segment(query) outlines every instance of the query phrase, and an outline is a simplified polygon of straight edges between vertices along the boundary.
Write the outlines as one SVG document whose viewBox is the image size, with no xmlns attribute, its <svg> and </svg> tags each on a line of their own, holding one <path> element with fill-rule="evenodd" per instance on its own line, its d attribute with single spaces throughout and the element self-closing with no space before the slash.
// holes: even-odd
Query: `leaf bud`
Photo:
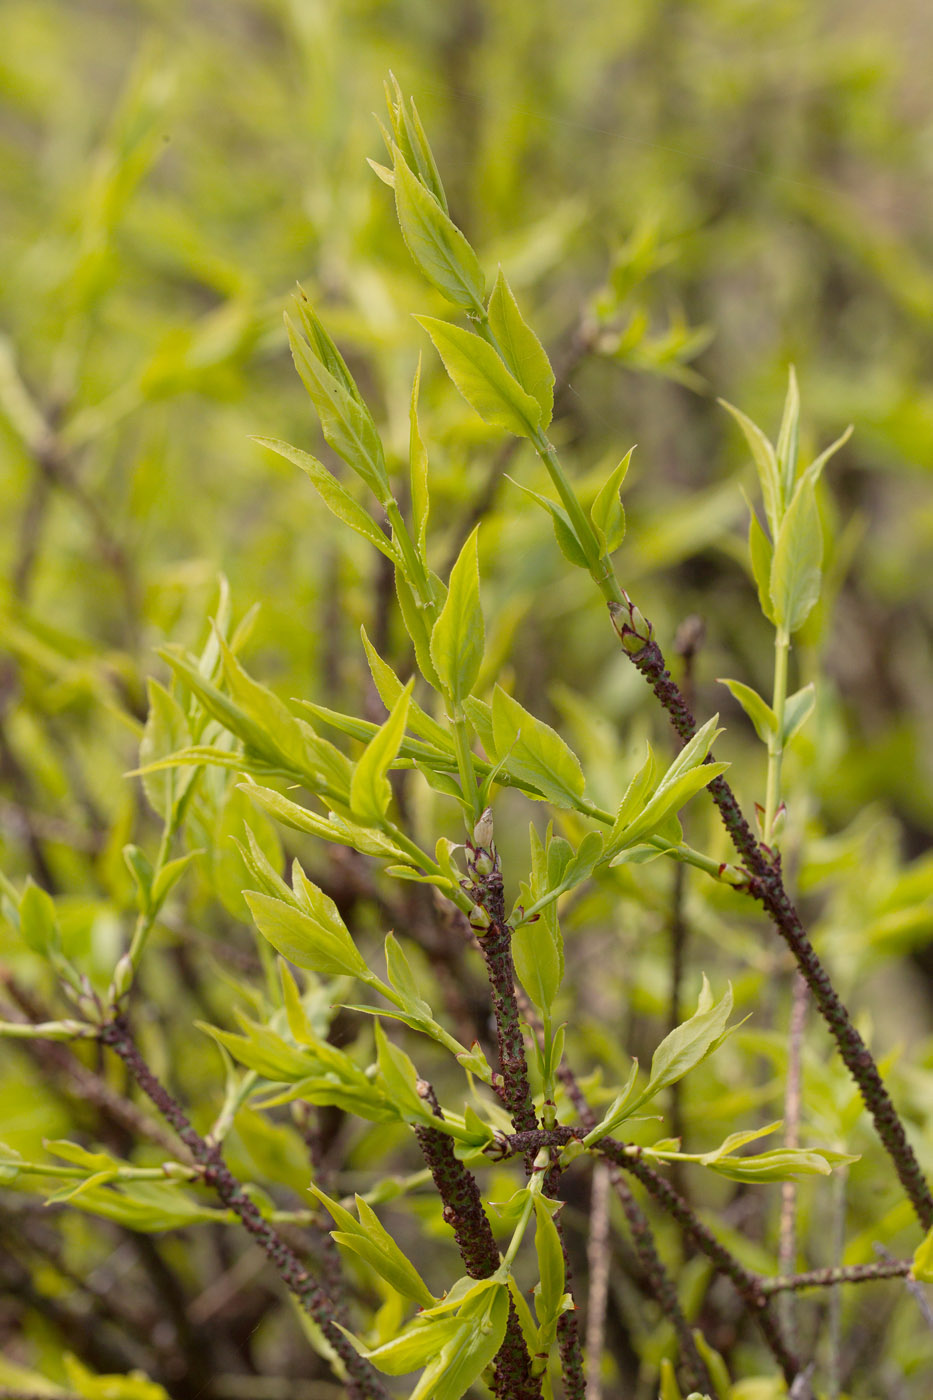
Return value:
<svg viewBox="0 0 933 1400">
<path fill-rule="evenodd" d="M 493 840 L 494 832 L 493 813 L 491 807 L 486 807 L 473 828 L 473 841 L 478 848 L 489 849 Z"/>
<path fill-rule="evenodd" d="M 481 850 L 471 863 L 473 871 L 479 876 L 486 876 L 491 874 L 495 868 L 495 859 L 489 851 Z"/>
<path fill-rule="evenodd" d="M 477 904 L 472 907 L 469 916 L 469 921 L 471 926 L 478 936 L 484 936 L 489 930 L 491 923 L 490 915 L 482 905 Z"/>
<path fill-rule="evenodd" d="M 116 965 L 109 993 L 110 1004 L 117 1004 L 128 994 L 133 982 L 135 968 L 128 952 L 121 956 Z"/>
</svg>

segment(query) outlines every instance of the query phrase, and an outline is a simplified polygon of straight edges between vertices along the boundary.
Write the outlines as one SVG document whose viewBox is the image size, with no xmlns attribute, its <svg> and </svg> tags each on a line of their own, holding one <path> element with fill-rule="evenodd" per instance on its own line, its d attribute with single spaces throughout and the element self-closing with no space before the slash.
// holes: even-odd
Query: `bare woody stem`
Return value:
<svg viewBox="0 0 933 1400">
<path fill-rule="evenodd" d="M 879 1137 L 892 1160 L 899 1179 L 924 1230 L 933 1227 L 933 1197 L 875 1062 L 817 955 L 783 882 L 779 859 L 771 857 L 756 840 L 730 786 L 720 774 L 709 783 L 709 789 L 734 846 L 744 863 L 748 878 L 745 888 L 764 908 L 793 955 L 802 974 L 873 1119 Z M 696 724 L 685 699 L 671 677 L 657 643 L 652 639 L 650 625 L 632 605 L 611 604 L 610 613 L 626 654 L 650 685 L 681 739 L 688 741 L 696 731 Z"/>
<path fill-rule="evenodd" d="M 416 1126 L 414 1130 L 426 1164 L 430 1170 L 443 1204 L 443 1218 L 451 1227 L 467 1273 L 472 1279 L 490 1278 L 500 1266 L 500 1255 L 484 1208 L 476 1179 L 463 1163 L 456 1158 L 451 1137 L 428 1127 Z M 502 1400 L 541 1400 L 542 1388 L 540 1379 L 532 1374 L 532 1361 L 525 1343 L 515 1306 L 511 1299 L 504 1341 L 496 1358 L 493 1385 L 494 1394 Z M 431 1085 L 421 1080 L 417 1089 L 437 1117 L 441 1117 L 441 1109 Z"/>
<path fill-rule="evenodd" d="M 875 1281 L 907 1276 L 912 1268 L 910 1260 L 893 1260 L 889 1262 L 834 1268 L 829 1268 L 773 1278 L 764 1278 L 760 1280 L 762 1292 L 769 1296 L 781 1292 L 801 1290 L 814 1287 L 829 1287 L 840 1284 Z"/>
<path fill-rule="evenodd" d="M 211 1144 L 197 1132 L 178 1103 L 153 1073 L 138 1048 L 123 1017 L 118 1017 L 102 1028 L 99 1039 L 121 1058 L 135 1081 L 187 1148 L 195 1162 L 201 1167 L 204 1182 L 213 1188 L 223 1203 L 238 1216 L 243 1225 L 275 1266 L 280 1276 L 306 1313 L 314 1319 L 345 1366 L 348 1378 L 347 1393 L 355 1400 L 388 1400 L 388 1393 L 380 1378 L 366 1360 L 361 1358 L 334 1324 L 337 1311 L 332 1301 L 290 1248 L 261 1214 L 227 1166 L 217 1146 Z"/>
<path fill-rule="evenodd" d="M 496 1024 L 501 1080 L 498 1090 L 517 1133 L 536 1131 L 538 1126 L 528 1074 L 527 1058 L 517 999 L 514 967 L 511 951 L 512 929 L 505 916 L 503 880 L 498 855 L 492 839 L 492 812 L 485 812 L 479 819 L 471 841 L 466 844 L 469 879 L 467 891 L 474 903 L 469 922 L 476 933 L 487 969 Z M 581 1341 L 575 1311 L 563 1312 L 556 1327 L 566 1400 L 585 1400 L 585 1380 Z M 566 1288 L 572 1295 L 572 1275 L 560 1221 L 556 1222 L 563 1252 Z M 556 1198 L 560 1173 L 555 1163 L 549 1171 L 545 1188 L 548 1194 Z M 526 1157 L 526 1170 L 530 1169 L 531 1157 Z"/>
<path fill-rule="evenodd" d="M 501 1084 L 497 1086 L 500 1097 L 510 1115 L 516 1132 L 535 1130 L 538 1125 L 533 1103 L 524 1041 L 516 997 L 514 968 L 511 951 L 512 928 L 506 921 L 503 880 L 498 855 L 490 837 L 487 845 L 467 843 L 468 869 L 471 881 L 467 891 L 473 901 L 470 923 L 477 936 L 486 966 L 493 1002 L 500 1064 Z"/>
</svg>

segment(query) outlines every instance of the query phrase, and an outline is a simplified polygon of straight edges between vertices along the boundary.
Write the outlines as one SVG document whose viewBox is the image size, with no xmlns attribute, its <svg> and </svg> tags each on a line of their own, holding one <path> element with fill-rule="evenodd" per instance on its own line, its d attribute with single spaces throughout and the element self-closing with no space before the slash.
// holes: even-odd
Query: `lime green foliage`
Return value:
<svg viewBox="0 0 933 1400">
<path fill-rule="evenodd" d="M 0 647 L 0 1386 L 35 1395 L 187 1400 L 346 1384 L 332 1340 L 296 1308 L 189 1155 L 97 1039 L 107 1019 L 125 1012 L 147 1062 L 316 1278 L 343 1278 L 341 1332 L 398 1397 L 488 1395 L 496 1356 L 517 1327 L 544 1395 L 561 1394 L 567 1321 L 587 1314 L 592 1258 L 569 1285 L 560 1234 L 577 1261 L 597 1229 L 585 1213 L 595 1152 L 609 1133 L 670 1180 L 746 1270 L 775 1275 L 782 1183 L 794 1181 L 798 1269 L 875 1265 L 877 1243 L 926 1283 L 931 1255 L 816 1016 L 805 1025 L 797 1146 L 783 1142 L 790 982 L 784 951 L 755 907 L 704 789 L 724 772 L 802 897 L 815 944 L 880 1063 L 925 1171 L 932 1169 L 930 1020 L 922 994 L 933 925 L 927 592 L 930 278 L 914 223 L 923 170 L 911 93 L 926 77 L 896 5 L 885 41 L 857 15 L 840 32 L 825 4 L 657 6 L 466 5 L 442 10 L 232 0 L 223 13 L 163 3 L 104 8 L 7 4 L 0 122 Z M 773 1352 L 672 1216 L 632 1182 L 685 1316 L 681 1330 L 651 1295 L 614 1197 L 604 1392 L 767 1399 L 788 1392 Z M 897 1277 L 835 1290 L 838 1328 L 824 1327 L 826 1293 L 795 1296 L 797 1344 L 820 1393 L 925 1394 L 933 1351 L 916 1301 Z M 552 1182 L 505 1151 L 511 1131 L 480 941 L 496 932 L 477 875 L 502 875 L 532 1108 L 542 1127 L 579 1126 Z M 678 751 L 604 616 L 623 586 L 648 610 L 656 636 L 706 723 Z M 427 1133 L 477 1178 L 499 1265 L 487 1278 L 467 1275 L 422 1148 Z M 370 108 L 390 63 L 384 165 Z M 707 649 L 673 648 L 678 625 L 702 612 Z M 696 1331 L 701 1386 L 681 1348 Z M 593 1112 L 583 1125 L 568 1066 Z"/>
</svg>

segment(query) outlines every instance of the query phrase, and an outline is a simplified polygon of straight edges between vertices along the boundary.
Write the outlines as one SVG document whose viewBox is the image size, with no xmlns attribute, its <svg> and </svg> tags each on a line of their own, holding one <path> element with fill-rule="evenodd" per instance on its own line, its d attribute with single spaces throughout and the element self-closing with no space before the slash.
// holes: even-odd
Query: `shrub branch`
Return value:
<svg viewBox="0 0 933 1400">
<path fill-rule="evenodd" d="M 124 1016 L 119 1016 L 100 1029 L 100 1040 L 119 1056 L 138 1085 L 184 1144 L 202 1170 L 203 1181 L 213 1188 L 223 1203 L 238 1216 L 243 1225 L 274 1265 L 283 1281 L 305 1311 L 318 1325 L 346 1368 L 349 1394 L 355 1400 L 388 1400 L 388 1393 L 379 1377 L 367 1361 L 359 1355 L 335 1325 L 337 1310 L 332 1301 L 290 1248 L 261 1214 L 227 1166 L 218 1147 L 209 1143 L 194 1128 L 181 1107 L 151 1070 L 133 1039 Z"/>
<path fill-rule="evenodd" d="M 933 1228 L 933 1195 L 907 1138 L 904 1126 L 889 1096 L 875 1062 L 820 961 L 783 882 L 780 863 L 756 840 L 729 784 L 721 774 L 707 785 L 735 848 L 745 863 L 747 892 L 763 906 L 789 948 L 837 1044 L 843 1060 L 860 1091 L 880 1139 L 891 1158 L 900 1181 L 924 1230 Z M 610 605 L 610 613 L 628 659 L 645 677 L 681 739 L 687 742 L 696 732 L 695 720 L 682 694 L 668 671 L 662 652 L 652 637 L 650 624 L 629 603 Z"/>
</svg>

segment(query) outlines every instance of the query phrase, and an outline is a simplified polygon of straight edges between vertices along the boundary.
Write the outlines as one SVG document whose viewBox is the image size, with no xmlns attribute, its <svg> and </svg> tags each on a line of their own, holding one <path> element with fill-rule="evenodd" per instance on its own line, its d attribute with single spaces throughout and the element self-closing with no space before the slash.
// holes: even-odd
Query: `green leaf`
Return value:
<svg viewBox="0 0 933 1400">
<path fill-rule="evenodd" d="M 549 920 L 542 918 L 535 922 L 523 922 L 513 929 L 512 953 L 516 973 L 525 991 L 535 1005 L 546 1014 L 550 1011 L 562 980 L 564 964 L 561 936 L 556 918 Z"/>
<path fill-rule="evenodd" d="M 448 216 L 436 198 L 417 178 L 397 146 L 393 146 L 394 186 L 398 218 L 404 240 L 413 259 L 428 281 L 452 302 L 469 312 L 484 311 L 485 280 L 476 255 L 465 237 Z"/>
<path fill-rule="evenodd" d="M 638 1070 L 638 1063 L 637 1059 L 632 1062 L 627 1080 L 600 1122 L 589 1132 L 584 1140 L 585 1144 L 589 1145 L 610 1134 L 633 1113 L 640 1104 L 644 1102 L 645 1095 L 635 1093 Z"/>
<path fill-rule="evenodd" d="M 378 693 L 387 710 L 391 710 L 403 692 L 403 684 L 389 666 L 377 652 L 370 641 L 364 627 L 361 627 L 361 635 L 371 674 Z M 455 749 L 448 731 L 423 710 L 413 699 L 409 704 L 408 725 L 410 730 L 452 757 Z"/>
<path fill-rule="evenodd" d="M 585 783 L 579 760 L 562 738 L 549 726 L 531 714 L 497 685 L 493 695 L 492 716 L 496 756 L 505 759 L 508 770 L 537 787 L 545 798 L 562 807 L 573 807 L 583 794 Z"/>
<path fill-rule="evenodd" d="M 430 654 L 439 680 L 455 707 L 459 708 L 470 693 L 479 673 L 483 658 L 485 633 L 479 593 L 478 525 L 465 542 L 451 572 L 448 595 L 431 633 Z"/>
<path fill-rule="evenodd" d="M 620 490 L 628 470 L 634 446 L 628 452 L 613 471 L 599 492 L 590 510 L 590 520 L 606 553 L 611 553 L 620 546 L 624 538 L 626 527 L 625 511 L 620 498 Z"/>
<path fill-rule="evenodd" d="M 794 366 L 790 365 L 788 371 L 788 387 L 776 447 L 776 452 L 779 475 L 784 500 L 790 500 L 794 487 L 798 454 L 800 398 Z"/>
<path fill-rule="evenodd" d="M 350 806 L 354 817 L 364 824 L 379 826 L 384 819 L 392 797 L 392 790 L 386 775 L 397 755 L 405 730 L 410 699 L 414 683 L 413 677 L 402 692 L 385 722 L 375 733 L 357 763 L 352 776 L 350 790 Z"/>
<path fill-rule="evenodd" d="M 410 167 L 447 213 L 447 201 L 436 163 L 415 105 L 414 98 L 410 99 L 407 108 L 400 86 L 391 71 L 385 86 L 386 99 L 395 140 Z M 387 133 L 383 132 L 391 154 L 391 142 Z"/>
<path fill-rule="evenodd" d="M 931 1229 L 914 1253 L 911 1270 L 914 1277 L 921 1283 L 933 1283 L 933 1229 Z"/>
<path fill-rule="evenodd" d="M 286 327 L 295 365 L 318 414 L 325 439 L 369 488 L 383 506 L 393 499 L 386 469 L 383 447 L 371 415 L 361 400 L 349 391 L 345 385 L 328 370 L 286 316 Z"/>
<path fill-rule="evenodd" d="M 349 975 L 364 978 L 368 973 L 367 965 L 356 948 L 333 902 L 322 891 L 316 890 L 314 915 L 268 895 L 252 891 L 244 891 L 244 895 L 258 929 L 277 951 L 296 965 L 328 976 Z"/>
<path fill-rule="evenodd" d="M 393 933 L 389 933 L 385 940 L 385 956 L 389 983 L 405 1003 L 405 1009 L 414 1009 L 429 1019 L 432 1015 L 430 1005 L 422 998 L 421 991 L 401 946 Z"/>
<path fill-rule="evenodd" d="M 652 1061 L 648 1085 L 640 1102 L 645 1102 L 654 1097 L 664 1088 L 675 1082 L 710 1055 L 726 1037 L 726 1026 L 733 1007 L 731 983 L 719 1003 L 713 1004 L 708 981 L 704 975 L 697 1013 L 670 1032 L 656 1049 Z"/>
<path fill-rule="evenodd" d="M 509 1312 L 509 1295 L 507 1285 L 496 1284 L 488 1298 L 480 1299 L 481 1311 L 475 1308 L 469 1312 L 469 1326 L 461 1330 L 444 1345 L 435 1361 L 427 1368 L 409 1400 L 460 1400 L 493 1360 L 502 1346 Z"/>
<path fill-rule="evenodd" d="M 359 1218 L 359 1222 L 343 1206 L 331 1199 L 313 1183 L 308 1187 L 312 1193 L 330 1212 L 340 1229 L 331 1233 L 337 1243 L 359 1255 L 383 1278 L 402 1295 L 412 1299 L 423 1307 L 432 1307 L 434 1298 L 421 1276 L 386 1230 L 371 1207 L 359 1195 L 355 1197 Z"/>
<path fill-rule="evenodd" d="M 565 1292 L 565 1268 L 560 1236 L 553 1215 L 554 1202 L 545 1201 L 538 1193 L 534 1198 L 534 1208 L 536 1225 L 535 1242 L 539 1275 L 539 1283 L 535 1289 L 535 1306 L 539 1324 L 543 1330 L 551 1326 L 556 1327 L 557 1320 L 563 1310 L 561 1305 Z"/>
<path fill-rule="evenodd" d="M 194 859 L 203 852 L 198 850 L 190 852 L 167 863 L 160 868 L 152 885 L 150 894 L 152 910 L 158 912 L 168 895 Z"/>
<path fill-rule="evenodd" d="M 776 539 L 771 570 L 770 589 L 777 624 L 792 634 L 802 626 L 819 597 L 823 548 L 822 532 L 813 484 L 804 477 L 799 483 L 782 521 Z"/>
<path fill-rule="evenodd" d="M 487 341 L 472 332 L 433 317 L 415 316 L 416 320 L 429 334 L 444 363 L 447 372 L 462 395 L 485 422 L 520 437 L 531 437 L 540 424 L 542 415 L 540 404 L 522 388 Z"/>
<path fill-rule="evenodd" d="M 849 425 L 842 434 L 809 465 L 801 475 L 801 480 L 806 480 L 815 487 L 826 464 L 849 439 L 853 431 L 853 426 Z"/>
<path fill-rule="evenodd" d="M 405 628 L 413 645 L 418 669 L 426 681 L 437 691 L 442 691 L 442 686 L 431 657 L 430 646 L 431 631 L 430 623 L 425 611 L 418 601 L 402 567 L 396 567 L 395 574 L 396 592 Z"/>
<path fill-rule="evenodd" d="M 23 939 L 32 952 L 44 957 L 52 956 L 61 952 L 61 938 L 54 901 L 48 893 L 34 882 L 31 876 L 27 876 L 19 907 L 19 929 Z"/>
<path fill-rule="evenodd" d="M 773 536 L 776 536 L 781 518 L 783 501 L 778 463 L 773 447 L 761 429 L 741 411 L 721 398 L 717 401 L 731 414 L 741 428 L 751 449 L 761 488 L 767 517 Z"/>
<path fill-rule="evenodd" d="M 717 678 L 719 682 L 727 687 L 732 695 L 739 703 L 753 724 L 760 740 L 767 744 L 769 735 L 777 732 L 777 719 L 772 709 L 754 689 L 738 681 L 722 678 Z"/>
<path fill-rule="evenodd" d="M 387 1038 L 380 1023 L 376 1020 L 375 1031 L 378 1065 L 384 1091 L 399 1113 L 406 1121 L 429 1124 L 435 1115 L 417 1092 L 418 1075 L 410 1058 Z"/>
<path fill-rule="evenodd" d="M 239 1063 L 254 1071 L 271 1082 L 298 1083 L 310 1077 L 319 1066 L 304 1052 L 296 1049 L 267 1028 L 250 1025 L 248 1035 L 241 1035 L 221 1030 L 202 1022 L 194 1023 L 219 1044 Z"/>
<path fill-rule="evenodd" d="M 814 709 L 816 700 L 814 683 L 810 682 L 792 695 L 788 697 L 785 703 L 784 720 L 782 741 L 785 747 L 802 727 Z"/>
<path fill-rule="evenodd" d="M 455 1317 L 431 1319 L 423 1322 L 416 1319 L 414 1324 L 391 1340 L 374 1349 L 366 1349 L 351 1336 L 351 1340 L 359 1352 L 368 1359 L 377 1370 L 388 1375 L 405 1375 L 424 1366 L 438 1355 L 444 1345 L 465 1326 Z"/>
<path fill-rule="evenodd" d="M 488 306 L 489 323 L 507 366 L 522 388 L 537 401 L 541 410 L 540 430 L 545 431 L 550 423 L 553 411 L 554 374 L 543 346 L 521 315 L 517 303 L 500 266 Z"/>
<path fill-rule="evenodd" d="M 773 1151 L 742 1157 L 724 1157 L 709 1164 L 711 1169 L 730 1180 L 753 1182 L 772 1182 L 790 1180 L 801 1176 L 818 1175 L 830 1175 L 832 1168 L 821 1152 L 798 1149 L 777 1149 Z"/>
<path fill-rule="evenodd" d="M 254 435 L 252 440 L 296 465 L 308 476 L 324 503 L 335 516 L 395 563 L 399 563 L 398 553 L 392 541 L 384 533 L 366 511 L 316 457 L 283 441 Z"/>
<path fill-rule="evenodd" d="M 770 590 L 770 583 L 773 554 L 773 545 L 763 529 L 753 508 L 750 507 L 749 538 L 749 550 L 752 572 L 758 593 L 759 603 L 762 613 L 768 621 L 775 623 L 775 613 Z"/>
<path fill-rule="evenodd" d="M 421 436 L 418 418 L 418 402 L 421 372 L 421 357 L 420 352 L 412 388 L 410 407 L 410 443 L 409 447 L 411 506 L 415 537 L 420 556 L 425 561 L 426 533 L 429 510 L 429 485 L 427 453 Z"/>
<path fill-rule="evenodd" d="M 111 1220 L 134 1231 L 145 1233 L 184 1228 L 199 1223 L 215 1223 L 235 1219 L 232 1212 L 202 1206 L 182 1192 L 176 1184 L 133 1180 L 109 1186 L 101 1184 L 85 1190 L 73 1203 L 74 1208 Z"/>
<path fill-rule="evenodd" d="M 558 546 L 565 559 L 574 566 L 589 570 L 591 563 L 583 546 L 579 541 L 568 514 L 562 505 L 524 485 L 506 474 L 506 478 L 545 509 L 551 515 L 553 528 Z"/>
<path fill-rule="evenodd" d="M 183 711 L 174 698 L 160 683 L 151 678 L 147 682 L 149 706 L 139 750 L 139 765 L 143 768 L 155 761 L 189 745 L 192 737 L 188 723 Z M 162 772 L 143 775 L 143 790 L 152 808 L 166 823 L 170 820 L 176 799 L 186 788 L 195 774 L 168 770 Z"/>
</svg>

